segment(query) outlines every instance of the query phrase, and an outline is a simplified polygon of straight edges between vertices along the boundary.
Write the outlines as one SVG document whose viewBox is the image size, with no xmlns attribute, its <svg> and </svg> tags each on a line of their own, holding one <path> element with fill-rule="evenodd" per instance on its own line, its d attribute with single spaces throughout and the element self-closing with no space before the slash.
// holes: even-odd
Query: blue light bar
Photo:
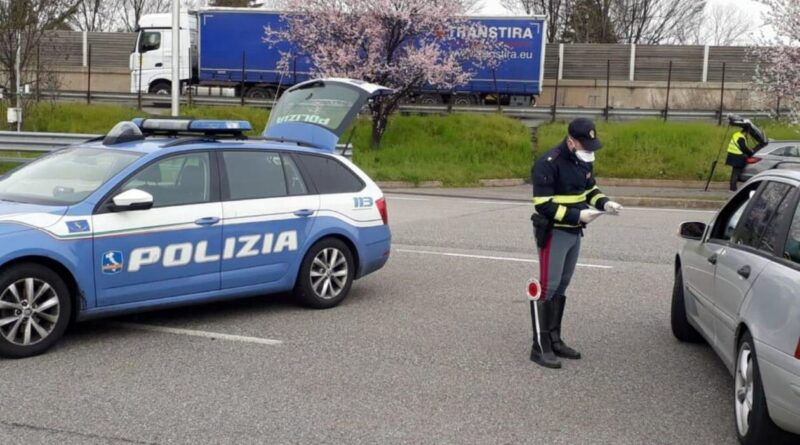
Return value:
<svg viewBox="0 0 800 445">
<path fill-rule="evenodd" d="M 199 131 L 220 130 L 237 131 L 244 132 L 253 130 L 251 124 L 247 121 L 237 121 L 215 120 L 194 120 L 189 123 L 189 131 Z"/>
<path fill-rule="evenodd" d="M 131 121 L 142 130 L 145 134 L 162 133 L 172 134 L 179 133 L 201 133 L 206 135 L 223 134 L 240 134 L 252 130 L 252 126 L 248 121 L 232 120 L 197 120 L 189 118 L 136 118 Z"/>
</svg>

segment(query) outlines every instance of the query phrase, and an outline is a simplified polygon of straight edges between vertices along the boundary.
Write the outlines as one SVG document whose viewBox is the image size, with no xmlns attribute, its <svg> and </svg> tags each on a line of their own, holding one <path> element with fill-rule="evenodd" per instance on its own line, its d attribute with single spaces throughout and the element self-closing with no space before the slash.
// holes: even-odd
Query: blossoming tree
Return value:
<svg viewBox="0 0 800 445">
<path fill-rule="evenodd" d="M 287 26 L 281 30 L 266 28 L 264 41 L 269 44 L 285 41 L 293 42 L 299 53 L 310 56 L 314 77 L 344 77 L 360 79 L 392 88 L 396 93 L 370 105 L 372 120 L 372 146 L 377 147 L 386 129 L 389 115 L 396 110 L 401 101 L 423 86 L 446 91 L 469 81 L 478 68 L 496 65 L 503 57 L 504 44 L 482 36 L 464 17 L 469 0 L 286 0 L 287 13 L 283 18 Z M 295 54 L 283 53 L 279 69 L 286 69 Z"/>
<path fill-rule="evenodd" d="M 757 88 L 773 97 L 780 98 L 781 108 L 789 108 L 792 121 L 796 124 L 800 119 L 800 0 L 762 0 L 768 7 L 764 17 L 766 25 L 771 26 L 776 35 L 768 40 L 765 44 L 753 50 L 758 66 L 755 81 Z"/>
</svg>

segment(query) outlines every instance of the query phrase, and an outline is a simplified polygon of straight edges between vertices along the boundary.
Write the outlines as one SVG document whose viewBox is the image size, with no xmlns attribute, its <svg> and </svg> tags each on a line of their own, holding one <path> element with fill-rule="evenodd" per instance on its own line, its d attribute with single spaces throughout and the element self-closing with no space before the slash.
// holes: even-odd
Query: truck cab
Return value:
<svg viewBox="0 0 800 445">
<path fill-rule="evenodd" d="M 142 16 L 139 23 L 136 44 L 130 56 L 129 64 L 131 72 L 131 92 L 136 93 L 140 92 L 145 93 L 169 95 L 171 91 L 172 63 L 173 58 L 172 49 L 172 19 L 171 14 L 150 14 Z M 179 43 L 180 47 L 180 77 L 182 85 L 189 83 L 197 71 L 197 60 L 193 55 L 197 53 L 197 17 L 193 14 L 181 14 Z"/>
</svg>

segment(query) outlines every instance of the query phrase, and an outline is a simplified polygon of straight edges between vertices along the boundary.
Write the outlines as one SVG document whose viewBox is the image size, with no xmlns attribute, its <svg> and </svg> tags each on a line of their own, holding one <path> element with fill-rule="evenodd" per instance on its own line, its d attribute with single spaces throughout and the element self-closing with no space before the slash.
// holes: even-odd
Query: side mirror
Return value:
<svg viewBox="0 0 800 445">
<path fill-rule="evenodd" d="M 149 193 L 138 189 L 131 189 L 117 195 L 113 198 L 110 208 L 113 212 L 121 211 L 144 210 L 149 209 L 153 206 L 154 200 L 153 196 Z"/>
<path fill-rule="evenodd" d="M 685 222 L 680 225 L 679 234 L 682 238 L 692 240 L 702 240 L 704 234 L 707 227 L 705 223 L 699 222 Z"/>
</svg>

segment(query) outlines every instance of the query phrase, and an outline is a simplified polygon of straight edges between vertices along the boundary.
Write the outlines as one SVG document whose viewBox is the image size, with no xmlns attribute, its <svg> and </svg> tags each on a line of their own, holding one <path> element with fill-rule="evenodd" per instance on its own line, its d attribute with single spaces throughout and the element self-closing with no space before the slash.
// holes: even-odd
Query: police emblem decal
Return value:
<svg viewBox="0 0 800 445">
<path fill-rule="evenodd" d="M 87 232 L 91 229 L 87 220 L 76 220 L 74 221 L 69 221 L 66 223 L 69 233 L 76 233 Z"/>
<path fill-rule="evenodd" d="M 596 138 L 596 134 L 594 129 L 593 129 L 589 131 L 589 135 L 590 139 L 594 139 Z"/>
<path fill-rule="evenodd" d="M 121 251 L 108 251 L 103 254 L 101 264 L 101 269 L 104 274 L 115 274 L 121 271 L 123 267 L 123 255 Z"/>
</svg>

